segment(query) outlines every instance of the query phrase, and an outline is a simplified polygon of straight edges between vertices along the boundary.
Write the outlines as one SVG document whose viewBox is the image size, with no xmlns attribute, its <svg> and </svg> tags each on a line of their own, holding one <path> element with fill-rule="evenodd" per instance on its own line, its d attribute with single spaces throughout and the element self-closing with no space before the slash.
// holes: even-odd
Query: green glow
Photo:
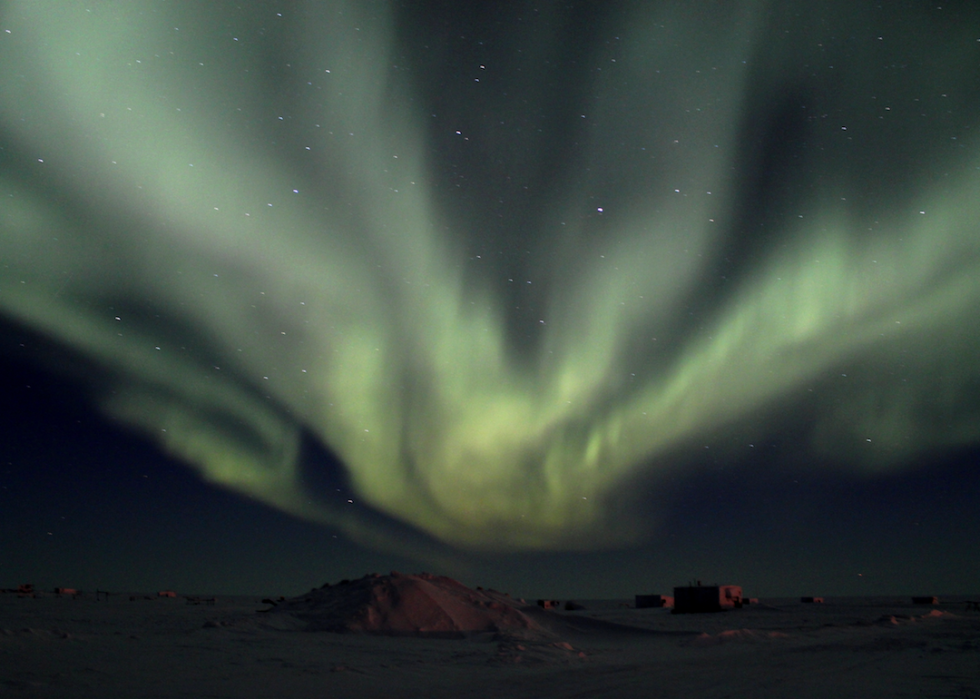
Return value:
<svg viewBox="0 0 980 699">
<path fill-rule="evenodd" d="M 977 440 L 980 424 L 960 414 L 939 425 L 923 425 L 916 410 L 955 404 L 956 390 L 936 391 L 934 373 L 912 372 L 901 385 L 882 374 L 833 389 L 840 364 L 939 366 L 949 385 L 974 378 L 980 289 L 980 154 L 965 134 L 960 143 L 972 153 L 940 178 L 921 177 L 914 199 L 861 215 L 842 200 L 848 184 L 828 174 L 759 262 L 696 324 L 680 328 L 687 301 L 709 277 L 734 219 L 739 124 L 750 107 L 750 66 L 733 59 L 710 75 L 712 62 L 752 44 L 764 11 L 746 3 L 739 31 L 706 50 L 694 19 L 667 46 L 643 41 L 644 34 L 682 9 L 624 20 L 624 45 L 652 54 L 624 68 L 633 84 L 661 86 L 625 94 L 596 76 L 593 93 L 608 96 L 589 117 L 601 125 L 643 116 L 657 160 L 649 193 L 598 217 L 588 195 L 603 175 L 576 176 L 590 163 L 597 174 L 616 168 L 615 136 L 598 133 L 582 145 L 562 191 L 549 194 L 556 230 L 541 231 L 538 270 L 548 299 L 530 357 L 514 350 L 504 275 L 465 276 L 468 253 L 436 202 L 423 126 L 413 114 L 411 85 L 390 80 L 391 21 L 356 2 L 313 3 L 298 17 L 234 16 L 163 16 L 166 6 L 152 2 L 7 2 L 0 40 L 0 120 L 19 148 L 0 175 L 0 310 L 61 340 L 106 369 L 102 404 L 111 414 L 153 436 L 210 480 L 304 517 L 344 526 L 354 536 L 380 544 L 362 522 L 307 497 L 296 464 L 300 428 L 309 428 L 343 458 L 358 494 L 371 506 L 458 546 L 503 549 L 600 546 L 638 533 L 617 514 L 616 498 L 638 475 L 668 473 L 681 463 L 673 455 L 710 436 L 766 433 L 759 421 L 822 384 L 814 445 L 859 469 L 897 468 L 920 449 Z M 248 49 L 258 26 L 288 22 L 297 71 L 309 74 L 310 95 L 264 95 L 262 51 Z M 705 66 L 704 72 L 655 84 L 658 67 Z"/>
</svg>

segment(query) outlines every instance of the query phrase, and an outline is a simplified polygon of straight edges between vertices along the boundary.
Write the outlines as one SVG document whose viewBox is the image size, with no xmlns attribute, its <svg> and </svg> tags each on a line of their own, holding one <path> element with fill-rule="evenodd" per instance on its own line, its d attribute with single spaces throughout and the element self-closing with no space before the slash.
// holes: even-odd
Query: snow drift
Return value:
<svg viewBox="0 0 980 699">
<path fill-rule="evenodd" d="M 315 588 L 306 594 L 277 603 L 268 613 L 272 615 L 287 615 L 302 622 L 301 628 L 311 631 L 359 632 L 395 635 L 416 635 L 454 637 L 483 632 L 518 632 L 548 635 L 544 628 L 530 616 L 522 611 L 526 606 L 524 602 L 491 590 L 471 589 L 448 577 L 424 573 L 409 575 L 393 572 L 389 575 L 371 574 L 357 580 Z"/>
</svg>

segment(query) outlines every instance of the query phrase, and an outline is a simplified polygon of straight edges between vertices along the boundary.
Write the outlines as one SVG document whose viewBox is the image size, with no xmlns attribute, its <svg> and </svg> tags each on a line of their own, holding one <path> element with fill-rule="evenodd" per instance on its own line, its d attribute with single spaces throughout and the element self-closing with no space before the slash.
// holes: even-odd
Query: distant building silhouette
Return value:
<svg viewBox="0 0 980 699">
<path fill-rule="evenodd" d="M 635 595 L 635 606 L 637 609 L 644 608 L 672 608 L 674 605 L 674 597 L 656 594 L 654 595 Z"/>
<path fill-rule="evenodd" d="M 703 586 L 674 587 L 674 604 L 673 613 L 687 613 L 718 612 L 742 606 L 742 587 L 734 585 L 721 585 Z"/>
</svg>

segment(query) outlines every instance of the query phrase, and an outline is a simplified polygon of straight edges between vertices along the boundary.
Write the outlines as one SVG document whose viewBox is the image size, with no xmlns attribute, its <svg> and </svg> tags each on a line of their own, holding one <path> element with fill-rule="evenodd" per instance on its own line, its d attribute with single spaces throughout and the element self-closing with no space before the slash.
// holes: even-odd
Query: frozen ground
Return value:
<svg viewBox="0 0 980 699">
<path fill-rule="evenodd" d="M 72 599 L 50 595 L 28 598 L 0 594 L 0 697 L 279 697 L 647 697 L 980 697 L 980 612 L 967 610 L 964 598 L 942 598 L 938 606 L 912 606 L 910 598 L 828 598 L 821 606 L 778 598 L 720 614 L 674 615 L 663 609 L 630 609 L 625 602 L 586 602 L 587 610 L 573 612 L 524 609 L 545 632 L 479 633 L 460 640 L 287 630 L 271 626 L 258 598 L 218 598 L 213 605 L 123 593 L 98 602 L 91 594 Z"/>
</svg>

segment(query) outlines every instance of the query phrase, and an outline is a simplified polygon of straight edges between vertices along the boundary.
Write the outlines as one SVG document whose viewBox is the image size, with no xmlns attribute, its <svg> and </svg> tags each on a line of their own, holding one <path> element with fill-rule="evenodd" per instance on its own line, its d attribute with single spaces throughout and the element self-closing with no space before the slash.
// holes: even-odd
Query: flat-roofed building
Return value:
<svg viewBox="0 0 980 699">
<path fill-rule="evenodd" d="M 742 606 L 742 587 L 734 585 L 717 585 L 703 586 L 674 587 L 674 604 L 673 613 L 718 612 Z"/>
</svg>

